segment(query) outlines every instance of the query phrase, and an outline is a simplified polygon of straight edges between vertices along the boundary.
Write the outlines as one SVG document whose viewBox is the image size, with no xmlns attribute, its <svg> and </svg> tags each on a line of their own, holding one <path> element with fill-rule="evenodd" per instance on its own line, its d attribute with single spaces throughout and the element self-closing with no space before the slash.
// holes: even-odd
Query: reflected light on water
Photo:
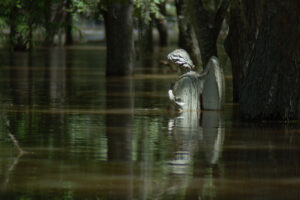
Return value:
<svg viewBox="0 0 300 200">
<path fill-rule="evenodd" d="M 300 137 L 298 124 L 285 125 L 276 123 L 250 124 L 240 121 L 236 115 L 238 107 L 232 104 L 228 97 L 224 112 L 209 111 L 174 113 L 170 111 L 167 93 L 170 83 L 178 76 L 159 66 L 159 61 L 167 55 L 168 48 L 139 62 L 136 67 L 136 73 L 133 77 L 117 78 L 104 78 L 105 48 L 78 48 L 63 48 L 43 49 L 29 53 L 19 53 L 11 54 L 0 50 L 1 57 L 5 58 L 0 64 L 0 99 L 1 103 L 0 136 L 0 199 L 262 199 L 294 199 L 299 197 L 300 176 L 299 171 Z M 20 155 L 8 133 L 13 135 L 23 149 L 31 153 Z M 231 76 L 227 74 L 226 85 L 231 89 Z M 5 120 L 9 121 L 9 128 L 5 124 Z"/>
</svg>

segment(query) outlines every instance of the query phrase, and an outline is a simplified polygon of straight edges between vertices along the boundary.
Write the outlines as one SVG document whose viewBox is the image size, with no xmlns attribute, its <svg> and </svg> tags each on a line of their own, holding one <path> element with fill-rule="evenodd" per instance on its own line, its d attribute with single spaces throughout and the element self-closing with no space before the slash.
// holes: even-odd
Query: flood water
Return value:
<svg viewBox="0 0 300 200">
<path fill-rule="evenodd" d="M 29 53 L 10 53 L 0 50 L 0 199 L 100 199 L 168 199 L 172 200 L 183 199 L 300 199 L 300 130 L 297 122 L 286 124 L 274 122 L 248 123 L 240 121 L 238 117 L 238 106 L 231 103 L 231 82 L 230 75 L 226 74 L 227 93 L 225 110 L 221 112 L 207 111 L 177 114 L 170 111 L 167 90 L 177 76 L 158 64 L 170 49 L 159 50 L 153 55 L 137 63 L 134 77 L 105 79 L 105 47 L 82 47 L 42 49 Z M 21 155 L 9 135 L 12 134 L 26 153 Z"/>
</svg>

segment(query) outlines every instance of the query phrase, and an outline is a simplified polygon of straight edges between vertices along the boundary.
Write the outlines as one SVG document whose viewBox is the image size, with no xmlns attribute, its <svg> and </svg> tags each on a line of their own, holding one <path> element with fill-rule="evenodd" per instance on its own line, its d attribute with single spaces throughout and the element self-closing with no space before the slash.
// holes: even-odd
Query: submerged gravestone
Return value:
<svg viewBox="0 0 300 200">
<path fill-rule="evenodd" d="M 204 71 L 205 72 L 200 73 L 193 71 L 194 65 L 188 54 L 185 50 L 181 49 L 177 49 L 169 54 L 168 57 L 169 61 L 179 67 L 183 74 L 177 78 L 176 82 L 172 84 L 168 92 L 169 98 L 178 110 L 191 111 L 201 110 L 201 108 L 211 110 L 219 110 L 223 109 L 224 105 L 225 84 L 223 71 L 216 56 L 211 57 Z M 201 107 L 201 97 L 202 96 L 203 104 Z"/>
</svg>

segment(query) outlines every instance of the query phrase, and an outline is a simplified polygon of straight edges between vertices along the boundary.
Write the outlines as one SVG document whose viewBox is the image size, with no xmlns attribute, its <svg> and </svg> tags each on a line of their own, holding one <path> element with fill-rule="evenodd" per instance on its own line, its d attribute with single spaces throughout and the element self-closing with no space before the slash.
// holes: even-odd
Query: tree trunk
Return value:
<svg viewBox="0 0 300 200">
<path fill-rule="evenodd" d="M 18 20 L 20 16 L 20 12 L 16 5 L 14 5 L 9 15 L 9 25 L 10 29 L 9 38 L 9 42 L 11 50 L 16 51 L 25 51 L 26 49 L 26 44 L 25 40 L 24 35 L 17 31 L 18 25 Z"/>
<path fill-rule="evenodd" d="M 54 2 L 50 0 L 46 0 L 45 3 L 44 18 L 45 22 L 45 34 L 44 45 L 46 46 L 50 46 L 54 45 L 54 39 L 55 35 L 59 35 L 60 29 L 64 27 L 65 19 L 65 12 L 63 0 L 62 2 Z M 59 45 L 59 40 L 58 43 Z"/>
<path fill-rule="evenodd" d="M 150 22 L 146 23 L 141 22 L 141 32 L 139 40 L 141 44 L 141 49 L 142 47 L 143 52 L 153 52 L 154 48 L 153 43 L 153 25 L 151 20 Z"/>
<path fill-rule="evenodd" d="M 65 45 L 72 45 L 73 43 L 72 27 L 73 23 L 72 14 L 70 11 L 70 10 L 72 6 L 72 2 L 71 0 L 67 0 L 66 2 L 66 6 L 67 12 L 66 10 L 65 26 Z"/>
<path fill-rule="evenodd" d="M 33 22 L 30 22 L 29 25 L 28 41 L 28 50 L 31 51 L 33 47 Z"/>
<path fill-rule="evenodd" d="M 168 42 L 168 24 L 166 18 L 157 19 L 157 18 L 155 19 L 157 27 L 159 34 L 159 43 L 161 47 L 163 47 L 167 46 Z M 163 16 L 166 16 L 166 10 L 165 5 L 166 7 L 166 3 L 165 1 L 159 5 L 159 7 L 160 11 Z"/>
<path fill-rule="evenodd" d="M 195 65 L 199 68 L 201 65 L 201 57 L 200 52 L 195 34 L 191 24 L 186 18 L 184 14 L 185 7 L 184 0 L 176 0 L 175 2 L 177 15 L 177 19 L 179 32 L 178 39 L 178 45 L 179 47 L 184 49 L 190 54 L 191 58 Z"/>
<path fill-rule="evenodd" d="M 51 0 L 45 0 L 44 21 L 45 19 L 45 35 L 44 44 L 45 46 L 49 46 L 53 45 L 54 32 L 53 29 L 51 21 L 52 15 L 52 5 Z"/>
<path fill-rule="evenodd" d="M 13 49 L 14 49 L 14 48 L 16 41 L 16 23 L 13 17 L 10 17 L 10 25 L 9 23 L 10 27 L 9 40 L 10 48 Z"/>
<path fill-rule="evenodd" d="M 27 45 L 26 45 L 27 47 L 26 48 L 30 51 L 32 50 L 33 46 L 33 33 L 34 19 L 31 13 L 33 10 L 33 5 L 31 4 L 29 4 L 27 9 L 28 9 L 29 14 L 28 12 L 27 16 L 28 15 L 27 19 L 28 29 L 28 35 L 26 35 L 26 38 L 27 42 L 26 40 Z"/>
<path fill-rule="evenodd" d="M 240 109 L 241 116 L 250 120 L 290 120 L 296 118 L 297 107 L 299 102 L 300 70 L 299 27 L 299 13 L 300 9 L 299 2 L 297 1 L 266 0 L 263 9 L 262 21 L 259 27 L 258 34 L 252 54 L 243 86 L 241 90 Z"/>
<path fill-rule="evenodd" d="M 261 0 L 246 1 L 232 0 L 231 3 L 229 26 L 230 27 L 229 32 L 224 44 L 225 49 L 231 60 L 232 65 L 233 85 L 233 102 L 239 102 L 241 86 L 246 75 L 248 65 L 250 61 L 251 55 L 251 50 L 253 49 L 255 40 L 256 40 L 257 36 L 258 25 L 260 24 L 260 20 L 262 12 L 262 6 L 263 1 Z"/>
<path fill-rule="evenodd" d="M 118 0 L 120 1 L 116 1 L 108 3 L 106 11 L 103 12 L 105 21 L 106 39 L 107 49 L 106 76 L 122 76 L 131 74 L 133 69 L 134 61 L 134 45 L 133 22 L 133 12 L 134 8 L 131 0 L 124 1 Z"/>
<path fill-rule="evenodd" d="M 212 11 L 204 8 L 204 6 L 201 0 L 187 0 L 188 4 L 187 14 L 191 20 L 193 26 L 196 34 L 200 49 L 202 62 L 204 67 L 205 67 L 209 60 L 211 56 L 217 56 L 217 40 L 221 27 L 224 18 L 227 11 L 228 5 L 229 7 L 230 0 L 223 0 L 220 6 L 216 11 Z"/>
</svg>

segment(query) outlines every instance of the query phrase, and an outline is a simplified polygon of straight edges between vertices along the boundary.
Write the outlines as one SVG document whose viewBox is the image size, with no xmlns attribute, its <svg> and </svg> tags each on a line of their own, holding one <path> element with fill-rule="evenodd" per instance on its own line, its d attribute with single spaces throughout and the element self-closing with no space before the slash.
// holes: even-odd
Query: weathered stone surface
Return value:
<svg viewBox="0 0 300 200">
<path fill-rule="evenodd" d="M 192 111 L 201 110 L 201 106 L 200 95 L 202 91 L 202 86 L 203 79 L 199 79 L 199 74 L 196 72 L 193 71 L 186 73 L 179 77 L 176 81 L 173 87 L 169 92 L 169 96 L 170 100 L 175 104 L 178 109 L 183 110 L 187 110 Z M 170 95 L 170 91 L 174 95 L 173 99 Z"/>
<path fill-rule="evenodd" d="M 203 109 L 208 110 L 221 110 L 224 108 L 225 88 L 225 82 L 223 70 L 220 66 L 219 62 L 217 57 L 214 56 L 210 58 L 210 59 L 207 66 L 208 73 L 205 77 L 204 85 L 202 93 L 203 106 L 202 104 Z"/>
<path fill-rule="evenodd" d="M 167 57 L 169 61 L 176 65 L 181 69 L 182 73 L 184 73 L 193 70 L 195 66 L 194 65 L 188 53 L 183 49 L 177 49 L 169 53 Z"/>
</svg>

